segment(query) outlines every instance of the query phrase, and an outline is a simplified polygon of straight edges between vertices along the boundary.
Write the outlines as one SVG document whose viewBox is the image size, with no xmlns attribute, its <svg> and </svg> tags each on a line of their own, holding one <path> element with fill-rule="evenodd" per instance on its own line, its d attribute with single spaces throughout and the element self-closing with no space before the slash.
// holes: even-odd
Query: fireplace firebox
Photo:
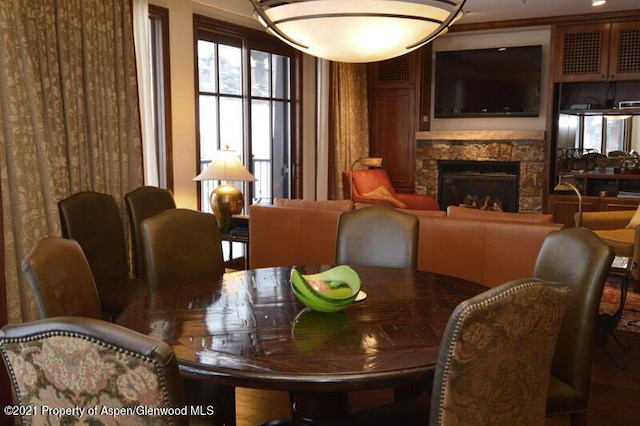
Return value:
<svg viewBox="0 0 640 426">
<path fill-rule="evenodd" d="M 439 175 L 438 202 L 443 210 L 452 205 L 478 209 L 511 212 L 518 212 L 520 166 L 519 162 L 483 161 L 439 160 L 438 165 Z"/>
</svg>

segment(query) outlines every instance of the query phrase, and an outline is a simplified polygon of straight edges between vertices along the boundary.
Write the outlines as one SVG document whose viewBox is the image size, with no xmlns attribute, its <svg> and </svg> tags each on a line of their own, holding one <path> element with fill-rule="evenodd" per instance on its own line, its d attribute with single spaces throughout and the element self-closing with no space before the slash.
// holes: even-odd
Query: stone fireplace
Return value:
<svg viewBox="0 0 640 426">
<path fill-rule="evenodd" d="M 513 212 L 518 212 L 518 201 L 520 166 L 519 162 L 495 161 L 438 160 L 439 183 L 438 188 L 438 202 L 443 210 L 450 205 L 483 210 Z"/>
<path fill-rule="evenodd" d="M 439 161 L 482 162 L 489 162 L 493 164 L 506 163 L 517 165 L 519 172 L 517 180 L 517 200 L 515 210 L 521 212 L 542 212 L 543 197 L 545 148 L 544 131 L 438 131 L 417 133 L 416 156 L 416 192 L 428 194 L 441 201 L 439 192 L 440 174 Z"/>
</svg>

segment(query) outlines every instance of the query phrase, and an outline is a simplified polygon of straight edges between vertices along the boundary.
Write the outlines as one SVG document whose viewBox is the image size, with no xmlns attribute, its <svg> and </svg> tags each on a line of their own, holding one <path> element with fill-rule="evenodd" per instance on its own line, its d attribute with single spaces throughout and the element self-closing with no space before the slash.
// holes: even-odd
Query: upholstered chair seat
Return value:
<svg viewBox="0 0 640 426">
<path fill-rule="evenodd" d="M 129 218 L 130 233 L 133 258 L 133 267 L 136 278 L 146 278 L 146 266 L 144 260 L 144 251 L 143 242 L 141 234 L 141 225 L 144 220 L 166 210 L 177 208 L 172 194 L 169 190 L 152 186 L 142 186 L 124 195 L 124 198 Z"/>
<path fill-rule="evenodd" d="M 4 326 L 0 332 L 0 350 L 14 391 L 15 403 L 21 407 L 38 407 L 33 413 L 25 411 L 21 418 L 22 425 L 41 424 L 86 424 L 123 424 L 188 425 L 188 417 L 179 412 L 161 412 L 156 410 L 186 407 L 184 393 L 176 358 L 171 348 L 167 344 L 111 323 L 90 318 L 76 317 L 55 317 L 39 321 Z M 56 412 L 42 410 L 44 406 L 55 408 L 81 408 L 83 412 L 74 412 L 63 418 Z M 145 412 L 135 411 L 143 407 Z"/>
<path fill-rule="evenodd" d="M 417 253 L 419 220 L 416 216 L 387 207 L 377 206 L 373 206 L 344 212 L 339 216 L 336 247 L 336 263 L 341 264 L 363 265 L 415 269 L 417 265 Z"/>
<path fill-rule="evenodd" d="M 353 170 L 353 185 L 350 181 L 350 172 L 343 172 L 343 183 L 345 190 L 345 198 L 351 198 L 351 201 L 397 208 L 402 208 L 418 210 L 439 210 L 439 204 L 435 199 L 427 195 L 421 194 L 414 194 L 400 193 L 396 192 L 392 184 L 387 171 L 383 168 L 374 168 L 365 170 Z M 351 193 L 349 193 L 349 187 L 351 187 Z"/>
<path fill-rule="evenodd" d="M 573 291 L 574 296 L 569 306 L 561 328 L 552 366 L 547 407 L 547 416 L 555 416 L 570 415 L 572 426 L 586 425 L 588 400 L 591 378 L 591 368 L 596 326 L 601 296 L 614 255 L 613 249 L 590 230 L 583 228 L 569 228 L 550 233 L 543 242 L 534 269 L 534 277 L 544 280 L 563 283 Z"/>
<path fill-rule="evenodd" d="M 215 216 L 211 214 L 187 209 L 170 209 L 144 220 L 141 227 L 149 285 L 151 290 L 161 287 L 174 287 L 182 285 L 187 285 L 195 280 L 209 280 L 213 282 L 224 274 L 225 268 L 222 251 L 220 231 Z"/>
<path fill-rule="evenodd" d="M 99 297 L 89 264 L 80 246 L 76 241 L 57 237 L 45 237 L 37 243 L 22 262 L 22 270 L 34 295 L 41 319 L 58 316 L 79 316 L 102 319 L 102 312 Z"/>
<path fill-rule="evenodd" d="M 114 319 L 133 301 L 145 296 L 148 288 L 145 280 L 135 279 L 130 272 L 128 250 L 121 213 L 114 197 L 108 194 L 88 191 L 73 194 L 67 198 L 60 201 L 58 205 L 63 237 L 75 240 L 79 243 L 89 263 L 95 281 L 104 315 Z"/>
<path fill-rule="evenodd" d="M 350 426 L 399 425 L 544 425 L 548 386 L 552 361 L 558 335 L 572 292 L 565 286 L 532 278 L 505 283 L 459 304 L 450 317 L 440 345 L 430 401 L 423 397 L 413 400 L 405 400 L 352 415 L 326 424 Z"/>
</svg>

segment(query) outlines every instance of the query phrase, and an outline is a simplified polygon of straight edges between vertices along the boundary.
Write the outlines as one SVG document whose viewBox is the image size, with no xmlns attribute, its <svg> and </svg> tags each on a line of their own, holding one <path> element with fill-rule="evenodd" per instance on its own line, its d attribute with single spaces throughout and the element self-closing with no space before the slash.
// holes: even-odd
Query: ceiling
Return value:
<svg viewBox="0 0 640 426">
<path fill-rule="evenodd" d="M 639 11 L 640 7 L 638 0 L 608 0 L 605 5 L 597 7 L 591 6 L 591 0 L 468 0 L 464 6 L 465 16 L 458 22 L 462 24 L 492 22 L 519 19 L 525 19 L 558 16 L 566 16 L 596 13 L 605 13 L 627 11 Z M 192 0 L 199 3 L 206 4 L 239 15 L 250 17 L 253 10 L 250 0 Z"/>
</svg>

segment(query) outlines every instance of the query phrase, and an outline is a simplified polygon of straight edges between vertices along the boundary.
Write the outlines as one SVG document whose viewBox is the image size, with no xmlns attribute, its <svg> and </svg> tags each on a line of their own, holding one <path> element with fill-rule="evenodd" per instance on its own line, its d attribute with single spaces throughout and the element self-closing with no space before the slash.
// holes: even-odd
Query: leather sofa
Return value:
<svg viewBox="0 0 640 426">
<path fill-rule="evenodd" d="M 460 218 L 443 211 L 402 209 L 416 215 L 419 220 L 418 255 L 418 269 L 440 273 L 465 279 L 492 287 L 510 280 L 532 276 L 533 270 L 538 253 L 544 239 L 549 232 L 561 229 L 563 225 L 551 223 L 552 218 L 537 214 L 503 213 L 498 217 L 490 216 L 496 212 L 475 212 L 477 216 Z M 338 217 L 344 211 L 368 206 L 347 201 L 323 201 L 277 200 L 273 205 L 252 205 L 249 209 L 249 225 L 251 240 L 249 245 L 250 267 L 255 268 L 284 265 L 334 264 Z"/>
</svg>

